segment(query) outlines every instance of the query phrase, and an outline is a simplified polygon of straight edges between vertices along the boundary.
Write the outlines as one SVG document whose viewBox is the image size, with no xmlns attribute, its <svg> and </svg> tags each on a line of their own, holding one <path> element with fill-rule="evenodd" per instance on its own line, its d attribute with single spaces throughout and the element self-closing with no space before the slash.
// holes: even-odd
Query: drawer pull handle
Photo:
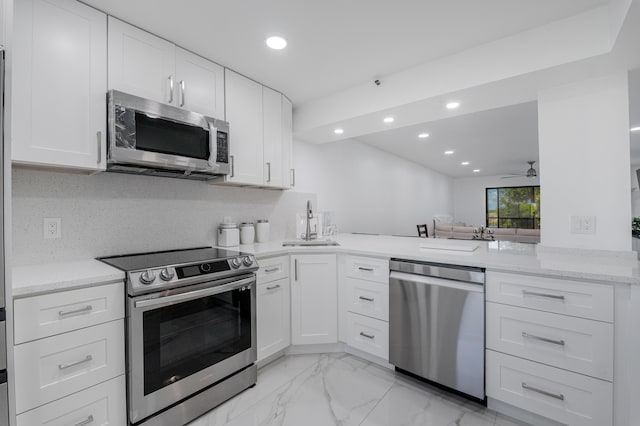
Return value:
<svg viewBox="0 0 640 426">
<path fill-rule="evenodd" d="M 74 426 L 85 426 L 93 422 L 94 420 L 94 419 L 93 415 L 89 415 L 88 418 L 80 422 L 75 424 Z"/>
<path fill-rule="evenodd" d="M 81 364 L 88 362 L 92 360 L 92 356 L 91 355 L 87 355 L 84 359 L 66 364 L 59 364 L 59 368 L 60 370 L 64 370 Z"/>
<path fill-rule="evenodd" d="M 90 313 L 93 309 L 91 305 L 88 305 L 84 307 L 76 310 L 66 311 L 59 311 L 58 313 L 60 317 L 74 316 L 86 314 Z"/>
<path fill-rule="evenodd" d="M 522 382 L 522 388 L 528 390 L 547 396 L 563 401 L 564 401 L 565 398 L 563 394 L 558 394 L 546 391 L 530 385 L 525 382 Z"/>
<path fill-rule="evenodd" d="M 370 298 L 362 296 L 359 296 L 359 299 L 364 300 L 369 302 L 373 302 L 375 300 L 374 298 Z"/>
<path fill-rule="evenodd" d="M 279 267 L 275 267 L 275 268 L 266 269 L 264 270 L 267 274 L 268 273 L 274 272 L 279 270 Z"/>
<path fill-rule="evenodd" d="M 529 334 L 530 333 L 522 332 L 522 337 L 525 338 L 544 342 L 562 346 L 565 346 L 565 341 L 563 340 L 556 340 L 538 336 Z"/>
<path fill-rule="evenodd" d="M 533 292 L 525 290 L 522 291 L 524 297 L 525 296 L 530 296 L 548 298 L 558 300 L 565 301 L 565 296 L 563 295 L 556 295 L 543 293 Z"/>
<path fill-rule="evenodd" d="M 268 287 L 265 288 L 268 290 L 272 290 L 280 288 L 281 287 L 279 284 L 274 286 Z"/>
<path fill-rule="evenodd" d="M 363 332 L 359 332 L 360 336 L 370 339 L 374 339 L 375 337 L 375 335 L 373 335 L 367 334 Z"/>
<path fill-rule="evenodd" d="M 373 268 L 359 267 L 357 268 L 362 271 L 373 272 L 374 270 Z"/>
</svg>

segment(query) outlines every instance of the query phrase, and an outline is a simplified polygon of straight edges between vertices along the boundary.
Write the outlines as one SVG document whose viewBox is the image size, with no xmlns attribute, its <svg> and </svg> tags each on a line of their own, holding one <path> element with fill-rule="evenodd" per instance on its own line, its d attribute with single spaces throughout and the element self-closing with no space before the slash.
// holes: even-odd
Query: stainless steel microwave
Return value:
<svg viewBox="0 0 640 426">
<path fill-rule="evenodd" d="M 108 134 L 107 171 L 202 180 L 210 180 L 229 173 L 229 126 L 227 122 L 117 91 L 108 91 Z"/>
</svg>

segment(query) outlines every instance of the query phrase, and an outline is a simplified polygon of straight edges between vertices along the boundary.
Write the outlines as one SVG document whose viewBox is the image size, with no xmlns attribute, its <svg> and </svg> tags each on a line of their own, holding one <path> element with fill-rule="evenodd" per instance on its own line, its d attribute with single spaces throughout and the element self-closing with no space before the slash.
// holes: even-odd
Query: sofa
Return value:
<svg viewBox="0 0 640 426">
<path fill-rule="evenodd" d="M 491 228 L 492 234 L 495 240 L 502 241 L 507 241 L 527 243 L 540 243 L 540 229 L 506 228 Z M 473 239 L 475 226 L 462 226 L 454 223 L 452 224 L 436 224 L 434 230 L 434 238 L 443 238 L 464 239 L 469 240 Z"/>
</svg>

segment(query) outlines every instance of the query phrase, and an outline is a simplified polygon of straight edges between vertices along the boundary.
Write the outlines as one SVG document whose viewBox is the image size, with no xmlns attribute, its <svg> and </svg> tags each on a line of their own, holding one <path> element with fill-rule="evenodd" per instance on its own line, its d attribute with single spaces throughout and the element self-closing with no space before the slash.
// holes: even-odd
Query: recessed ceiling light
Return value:
<svg viewBox="0 0 640 426">
<path fill-rule="evenodd" d="M 384 123 L 390 123 L 394 122 L 394 117 L 387 117 L 383 119 Z"/>
<path fill-rule="evenodd" d="M 343 134 L 344 132 L 344 130 L 340 128 L 336 128 L 334 131 L 335 134 Z"/>
<path fill-rule="evenodd" d="M 275 50 L 279 50 L 283 49 L 287 46 L 287 42 L 284 38 L 277 36 L 273 36 L 268 38 L 267 37 L 266 42 L 267 46 Z"/>
<path fill-rule="evenodd" d="M 459 107 L 461 103 L 453 101 L 455 102 L 450 102 L 446 104 L 446 108 L 449 109 L 455 109 Z"/>
<path fill-rule="evenodd" d="M 640 131 L 640 126 L 636 126 L 638 127 L 634 127 L 629 130 L 633 132 Z"/>
<path fill-rule="evenodd" d="M 447 150 L 449 151 L 445 151 L 444 154 L 446 155 L 450 155 L 454 154 L 454 151 L 452 150 Z"/>
<path fill-rule="evenodd" d="M 466 166 L 470 164 L 468 161 L 463 161 L 465 162 L 461 162 L 462 167 L 463 166 Z"/>
<path fill-rule="evenodd" d="M 475 169 L 474 168 L 473 173 L 479 173 L 480 171 L 480 169 Z"/>
<path fill-rule="evenodd" d="M 429 137 L 429 134 L 427 133 L 420 133 L 418 136 L 419 138 L 424 139 Z"/>
</svg>

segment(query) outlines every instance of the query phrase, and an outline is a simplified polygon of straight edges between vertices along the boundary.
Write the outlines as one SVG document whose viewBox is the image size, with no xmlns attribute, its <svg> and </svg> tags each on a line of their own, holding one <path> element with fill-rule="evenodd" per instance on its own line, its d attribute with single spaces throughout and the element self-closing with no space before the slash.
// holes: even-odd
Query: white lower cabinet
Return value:
<svg viewBox="0 0 640 426">
<path fill-rule="evenodd" d="M 389 345 L 389 331 L 388 322 L 349 312 L 347 314 L 347 344 L 352 347 L 379 357 L 383 359 L 388 359 Z"/>
<path fill-rule="evenodd" d="M 291 290 L 292 312 L 291 316 L 292 324 L 292 341 L 293 345 L 337 343 L 338 339 L 337 306 L 337 289 L 336 254 L 310 254 L 308 255 L 291 255 Z"/>
<path fill-rule="evenodd" d="M 65 397 L 43 406 L 24 413 L 17 416 L 17 426 L 60 426 L 81 425 L 122 426 L 126 424 L 125 375 L 118 377 Z"/>
<path fill-rule="evenodd" d="M 257 287 L 257 360 L 259 361 L 289 346 L 291 342 L 290 325 L 290 287 L 288 278 L 284 278 L 279 280 L 263 283 L 259 283 Z"/>
<path fill-rule="evenodd" d="M 579 426 L 603 426 L 612 424 L 613 412 L 613 383 L 578 374 L 492 351 L 487 351 L 486 387 L 488 396 L 526 410 L 565 424 Z"/>
<path fill-rule="evenodd" d="M 124 320 L 120 319 L 115 321 L 15 346 L 15 372 L 17 379 L 15 384 L 16 400 L 16 411 L 20 413 L 91 386 L 114 377 L 124 374 Z"/>
</svg>

